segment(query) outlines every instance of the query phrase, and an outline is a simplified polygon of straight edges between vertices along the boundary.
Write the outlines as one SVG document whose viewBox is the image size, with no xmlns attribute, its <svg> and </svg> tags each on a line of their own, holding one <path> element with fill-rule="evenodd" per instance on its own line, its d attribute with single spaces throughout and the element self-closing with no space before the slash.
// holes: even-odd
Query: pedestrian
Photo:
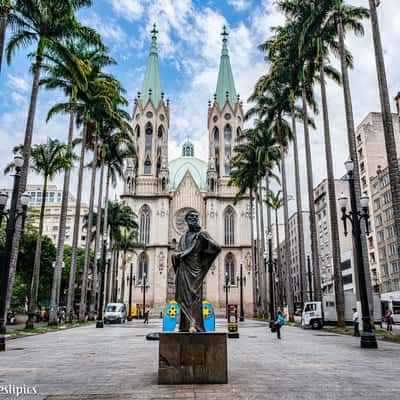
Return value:
<svg viewBox="0 0 400 400">
<path fill-rule="evenodd" d="M 354 329 L 353 336 L 358 337 L 360 336 L 359 327 L 360 324 L 359 319 L 359 314 L 357 310 L 357 308 L 353 308 L 353 323 Z"/>
<path fill-rule="evenodd" d="M 144 314 L 144 324 L 148 324 L 149 320 L 149 311 L 146 311 Z"/>
<path fill-rule="evenodd" d="M 285 318 L 281 311 L 278 311 L 277 320 L 276 318 L 275 325 L 277 334 L 277 338 L 280 339 L 281 339 L 281 328 L 285 323 Z"/>
<path fill-rule="evenodd" d="M 388 331 L 392 332 L 393 318 L 393 311 L 389 309 L 386 314 L 387 331 Z"/>
</svg>

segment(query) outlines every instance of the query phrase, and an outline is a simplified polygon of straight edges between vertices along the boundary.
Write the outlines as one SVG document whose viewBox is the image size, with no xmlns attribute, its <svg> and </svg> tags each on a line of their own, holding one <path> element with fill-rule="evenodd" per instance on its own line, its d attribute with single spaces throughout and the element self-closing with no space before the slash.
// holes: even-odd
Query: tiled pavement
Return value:
<svg viewBox="0 0 400 400">
<path fill-rule="evenodd" d="M 19 399 L 79 400 L 140 399 L 248 399 L 311 400 L 400 399 L 400 345 L 379 341 L 379 350 L 367 350 L 359 348 L 359 338 L 288 327 L 282 329 L 283 340 L 279 341 L 268 330 L 264 323 L 252 321 L 244 322 L 240 329 L 240 338 L 228 340 L 229 370 L 229 384 L 223 385 L 157 386 L 158 341 L 145 341 L 145 334 L 160 330 L 160 321 L 152 322 L 145 328 L 142 321 L 135 321 L 122 326 L 106 326 L 103 330 L 90 326 L 8 341 L 8 351 L 0 354 L 0 386 L 35 387 L 38 393 L 34 396 L 20 395 Z M 18 398 L 0 392 L 0 400 Z M 225 330 L 224 324 L 219 320 L 218 330 Z"/>
</svg>

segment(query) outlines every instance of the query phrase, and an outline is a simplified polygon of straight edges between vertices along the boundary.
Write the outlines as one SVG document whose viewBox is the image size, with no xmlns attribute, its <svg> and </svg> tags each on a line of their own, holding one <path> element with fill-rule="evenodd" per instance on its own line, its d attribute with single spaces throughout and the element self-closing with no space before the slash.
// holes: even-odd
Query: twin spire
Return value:
<svg viewBox="0 0 400 400">
<path fill-rule="evenodd" d="M 222 48 L 215 99 L 222 110 L 227 100 L 228 101 L 233 109 L 238 101 L 230 60 L 228 48 L 227 44 L 229 35 L 225 25 L 221 34 L 222 36 Z M 159 62 L 158 61 L 157 38 L 158 30 L 155 23 L 151 32 L 152 36 L 152 42 L 143 83 L 141 95 L 143 107 L 144 106 L 151 100 L 155 108 L 157 107 L 163 96 L 161 85 Z"/>
</svg>

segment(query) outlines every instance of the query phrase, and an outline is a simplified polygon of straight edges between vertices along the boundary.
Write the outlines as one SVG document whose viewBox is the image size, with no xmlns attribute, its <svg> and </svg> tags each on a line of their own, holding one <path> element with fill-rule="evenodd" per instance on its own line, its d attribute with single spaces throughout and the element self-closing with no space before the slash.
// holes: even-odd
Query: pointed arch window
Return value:
<svg viewBox="0 0 400 400">
<path fill-rule="evenodd" d="M 138 285 L 144 285 L 144 281 L 145 281 L 144 277 L 146 276 L 146 285 L 147 287 L 148 277 L 148 258 L 146 254 L 145 253 L 141 253 L 138 259 Z"/>
<path fill-rule="evenodd" d="M 230 173 L 230 161 L 231 157 L 232 139 L 232 130 L 231 125 L 227 124 L 224 129 L 224 144 L 225 164 L 225 175 L 229 175 Z"/>
<path fill-rule="evenodd" d="M 161 150 L 163 142 L 164 132 L 163 126 L 159 126 L 158 131 L 158 149 Z"/>
<path fill-rule="evenodd" d="M 233 246 L 234 244 L 234 228 L 235 230 L 234 221 L 234 211 L 232 207 L 228 206 L 225 211 L 224 216 L 224 229 L 225 245 L 229 246 Z"/>
<path fill-rule="evenodd" d="M 234 257 L 232 253 L 228 253 L 228 254 L 225 259 L 225 280 L 227 280 L 229 285 L 233 286 L 236 284 L 235 279 L 235 262 Z"/>
<path fill-rule="evenodd" d="M 145 152 L 151 154 L 152 150 L 153 131 L 153 128 L 151 123 L 149 121 L 146 125 L 145 132 Z"/>
<path fill-rule="evenodd" d="M 150 217 L 151 215 L 149 206 L 145 205 L 144 205 L 141 210 L 140 215 L 140 227 L 139 225 L 140 233 L 140 240 L 143 244 L 147 245 L 149 244 L 150 234 Z"/>
<path fill-rule="evenodd" d="M 220 164 L 219 149 L 220 149 L 219 136 L 219 129 L 216 127 L 214 127 L 213 131 L 214 149 L 215 161 L 215 165 L 218 177 L 220 174 L 219 168 Z"/>
<path fill-rule="evenodd" d="M 151 155 L 147 154 L 144 165 L 144 174 L 151 174 L 151 161 L 150 156 Z"/>
</svg>

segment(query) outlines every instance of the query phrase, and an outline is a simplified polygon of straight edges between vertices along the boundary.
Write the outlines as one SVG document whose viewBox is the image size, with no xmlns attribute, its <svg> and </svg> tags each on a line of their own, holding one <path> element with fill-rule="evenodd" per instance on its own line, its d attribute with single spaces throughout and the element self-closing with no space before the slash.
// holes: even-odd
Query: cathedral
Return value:
<svg viewBox="0 0 400 400">
<path fill-rule="evenodd" d="M 240 270 L 242 269 L 244 310 L 249 315 L 253 309 L 253 287 L 251 255 L 251 217 L 249 197 L 245 196 L 234 205 L 234 199 L 237 189 L 228 185 L 230 179 L 231 161 L 238 136 L 243 128 L 243 110 L 239 95 L 237 95 L 228 51 L 228 34 L 224 26 L 222 34 L 222 49 L 219 70 L 213 102 L 209 101 L 207 126 L 208 130 L 208 162 L 196 158 L 195 148 L 190 140 L 183 142 L 181 157 L 172 160 L 168 159 L 168 142 L 170 122 L 173 114 L 162 90 L 157 44 L 157 29 L 153 26 L 151 46 L 141 92 L 137 94 L 133 110 L 133 128 L 137 159 L 128 160 L 124 178 L 124 187 L 121 198 L 125 204 L 129 205 L 138 217 L 140 240 L 146 245 L 144 250 L 130 256 L 135 279 L 132 292 L 132 303 L 141 305 L 143 301 L 143 285 L 146 287 L 146 306 L 157 312 L 161 311 L 170 300 L 174 300 L 175 288 L 175 274 L 170 259 L 182 234 L 187 229 L 184 217 L 188 210 L 194 209 L 199 213 L 201 225 L 221 246 L 222 250 L 207 275 L 203 289 L 203 298 L 212 303 L 217 310 L 224 310 L 226 299 L 226 284 L 228 288 L 228 303 L 240 304 Z M 129 290 L 126 286 L 123 300 L 128 304 Z M 118 286 L 120 291 L 122 272 L 120 272 Z M 129 265 L 124 275 L 129 274 Z"/>
</svg>

